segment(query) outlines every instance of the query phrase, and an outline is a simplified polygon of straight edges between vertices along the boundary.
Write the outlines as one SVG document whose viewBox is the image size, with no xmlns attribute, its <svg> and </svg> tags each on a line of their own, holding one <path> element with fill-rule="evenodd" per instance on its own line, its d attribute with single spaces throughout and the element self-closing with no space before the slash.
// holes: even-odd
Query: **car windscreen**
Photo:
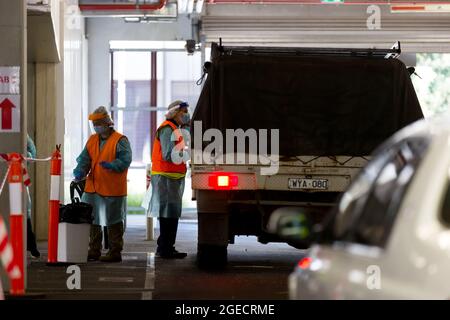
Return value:
<svg viewBox="0 0 450 320">
<path fill-rule="evenodd" d="M 429 146 L 429 139 L 416 137 L 407 139 L 380 151 L 362 171 L 348 189 L 342 196 L 337 208 L 334 223 L 334 240 L 346 242 L 352 242 L 384 248 L 405 194 Z"/>
</svg>

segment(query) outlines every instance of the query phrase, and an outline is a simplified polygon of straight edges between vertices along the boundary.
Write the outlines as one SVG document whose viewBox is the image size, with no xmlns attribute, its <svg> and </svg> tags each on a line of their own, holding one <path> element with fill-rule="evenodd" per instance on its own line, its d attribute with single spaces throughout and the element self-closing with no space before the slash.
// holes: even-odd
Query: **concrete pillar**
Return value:
<svg viewBox="0 0 450 320">
<path fill-rule="evenodd" d="M 36 63 L 36 95 L 35 99 L 36 105 L 36 134 L 35 141 L 38 158 L 43 158 L 51 155 L 55 147 L 57 139 L 56 134 L 56 122 L 55 111 L 57 107 L 56 91 L 57 71 L 57 64 L 51 63 Z M 48 229 L 48 206 L 50 178 L 50 166 L 49 162 L 41 162 L 35 172 L 37 190 L 34 204 L 36 219 L 36 236 L 38 240 L 43 240 L 47 239 Z"/>
<path fill-rule="evenodd" d="M 21 131 L 17 133 L 8 133 L 0 132 L 0 153 L 16 152 L 24 154 L 26 148 L 27 106 L 27 49 L 26 45 L 27 23 L 26 0 L 0 0 L 0 66 L 20 66 L 20 107 L 21 119 L 20 123 Z M 4 216 L 5 220 L 9 223 L 9 197 L 7 186 L 0 197 L 0 213 Z M 9 290 L 9 283 L 2 269 L 1 272 L 1 280 L 5 290 Z M 3 162 L 0 166 L 0 178 L 3 178 L 6 171 L 6 166 Z M 24 242 L 26 245 L 26 223 L 24 225 Z M 25 193 L 23 199 L 23 208 L 25 208 Z M 26 214 L 24 211 L 24 221 L 26 222 Z M 24 247 L 24 257 L 26 258 L 26 252 Z M 25 269 L 26 271 L 26 259 L 24 259 Z"/>
<path fill-rule="evenodd" d="M 59 14 L 55 14 L 53 18 L 60 22 L 55 22 L 55 27 L 58 28 L 56 40 L 58 41 L 61 62 L 57 63 L 44 63 L 38 62 L 35 66 L 35 77 L 36 81 L 35 92 L 35 119 L 36 123 L 35 130 L 35 141 L 38 158 L 45 158 L 51 156 L 55 149 L 56 145 L 62 145 L 61 152 L 64 155 L 64 136 L 65 130 L 64 107 L 64 49 L 64 12 L 64 6 L 58 7 Z M 50 162 L 42 162 L 36 165 L 35 180 L 36 190 L 35 203 L 35 231 L 37 240 L 47 240 L 48 236 L 48 204 L 50 188 Z M 64 198 L 64 169 L 61 176 L 60 193 L 62 202 Z"/>
</svg>

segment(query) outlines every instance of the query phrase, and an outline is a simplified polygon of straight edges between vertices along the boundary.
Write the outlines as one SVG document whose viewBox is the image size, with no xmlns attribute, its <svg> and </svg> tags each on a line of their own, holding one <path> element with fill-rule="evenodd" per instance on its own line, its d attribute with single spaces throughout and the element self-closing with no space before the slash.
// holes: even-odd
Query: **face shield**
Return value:
<svg viewBox="0 0 450 320">
<path fill-rule="evenodd" d="M 179 113 L 180 109 L 186 109 L 188 114 L 190 114 L 190 110 L 189 105 L 187 102 L 181 102 L 181 103 L 170 108 L 169 109 L 165 115 L 166 119 L 172 119 L 176 117 Z"/>
<path fill-rule="evenodd" d="M 188 103 L 186 102 L 181 103 L 178 107 L 177 110 L 177 111 L 182 110 L 186 110 L 186 114 L 187 113 L 191 114 L 191 109 Z"/>
<path fill-rule="evenodd" d="M 89 121 L 89 130 L 91 135 L 96 133 L 94 127 L 93 122 L 91 121 Z"/>
<path fill-rule="evenodd" d="M 187 112 L 191 117 L 192 113 L 192 110 L 188 103 L 186 102 L 182 102 L 184 103 L 180 104 L 180 108 L 185 108 Z"/>
<path fill-rule="evenodd" d="M 91 135 L 94 134 L 98 133 L 97 131 L 96 133 L 95 127 L 98 126 L 113 128 L 114 125 L 112 124 L 108 124 L 107 121 L 95 121 L 89 121 L 89 128 Z M 94 122 L 95 122 L 95 126 L 94 123 Z M 106 118 L 104 119 L 106 120 Z"/>
</svg>

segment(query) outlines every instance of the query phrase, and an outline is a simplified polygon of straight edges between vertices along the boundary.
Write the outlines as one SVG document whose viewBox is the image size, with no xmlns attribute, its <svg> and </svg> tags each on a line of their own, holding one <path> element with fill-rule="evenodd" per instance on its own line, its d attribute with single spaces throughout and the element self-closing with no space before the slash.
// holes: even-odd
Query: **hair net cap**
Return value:
<svg viewBox="0 0 450 320">
<path fill-rule="evenodd" d="M 173 119 L 177 112 L 179 111 L 180 107 L 188 107 L 188 105 L 186 102 L 179 100 L 177 100 L 169 104 L 167 113 L 165 115 L 166 119 Z"/>
<path fill-rule="evenodd" d="M 89 120 L 94 121 L 96 121 L 103 120 L 101 121 L 108 125 L 113 125 L 113 122 L 106 108 L 107 107 L 101 106 L 96 109 L 95 109 L 93 113 L 89 115 Z"/>
</svg>

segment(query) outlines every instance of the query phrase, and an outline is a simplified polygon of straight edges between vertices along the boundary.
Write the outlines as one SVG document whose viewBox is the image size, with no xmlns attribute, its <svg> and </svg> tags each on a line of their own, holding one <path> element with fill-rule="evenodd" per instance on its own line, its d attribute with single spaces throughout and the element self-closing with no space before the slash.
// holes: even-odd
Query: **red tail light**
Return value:
<svg viewBox="0 0 450 320">
<path fill-rule="evenodd" d="M 298 262 L 298 267 L 303 270 L 308 269 L 312 262 L 312 258 L 308 257 L 306 257 L 302 259 Z"/>
<path fill-rule="evenodd" d="M 210 176 L 208 182 L 209 186 L 217 190 L 229 190 L 238 185 L 238 177 L 234 175 L 228 174 L 215 174 L 211 176 Z"/>
</svg>

